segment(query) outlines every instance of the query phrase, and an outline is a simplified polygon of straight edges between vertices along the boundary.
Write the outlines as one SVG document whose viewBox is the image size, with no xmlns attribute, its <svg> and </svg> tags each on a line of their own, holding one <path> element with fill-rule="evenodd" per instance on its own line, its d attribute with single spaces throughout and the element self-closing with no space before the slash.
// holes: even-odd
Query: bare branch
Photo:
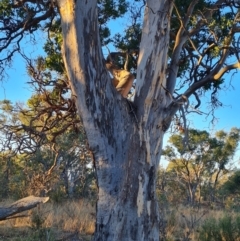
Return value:
<svg viewBox="0 0 240 241">
<path fill-rule="evenodd" d="M 2 15 L 0 19 L 0 29 L 1 33 L 0 40 L 0 53 L 7 49 L 5 56 L 1 56 L 0 63 L 2 69 L 2 65 L 7 61 L 10 61 L 12 57 L 15 52 L 20 51 L 20 42 L 24 36 L 28 33 L 32 33 L 38 29 L 40 23 L 53 18 L 56 14 L 54 2 L 50 1 L 38 1 L 36 4 L 36 1 L 27 1 L 24 0 L 20 1 L 16 1 L 11 4 L 10 2 L 8 7 L 12 10 L 13 14 L 9 15 L 10 14 Z M 23 11 L 19 15 L 19 7 Z"/>
</svg>

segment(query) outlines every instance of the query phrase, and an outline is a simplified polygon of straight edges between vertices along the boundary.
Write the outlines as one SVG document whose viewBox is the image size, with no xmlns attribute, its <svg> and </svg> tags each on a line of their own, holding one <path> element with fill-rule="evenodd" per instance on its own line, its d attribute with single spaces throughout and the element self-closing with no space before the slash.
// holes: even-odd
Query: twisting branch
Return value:
<svg viewBox="0 0 240 241">
<path fill-rule="evenodd" d="M 194 108 L 196 109 L 201 105 L 201 101 L 197 93 L 195 92 L 193 92 L 193 96 L 194 94 L 196 101 L 197 99 L 197 106 L 196 104 Z"/>
<path fill-rule="evenodd" d="M 188 37 L 188 33 L 187 29 L 186 29 L 193 11 L 196 4 L 197 4 L 198 0 L 194 0 L 190 4 L 186 14 L 182 20 L 182 17 L 181 17 L 175 4 L 174 5 L 178 18 L 180 22 L 180 27 L 178 31 L 175 39 L 175 43 L 172 54 L 171 61 L 169 68 L 169 75 L 167 81 L 167 88 L 170 93 L 173 94 L 176 83 L 177 76 L 179 67 L 179 63 L 180 57 L 184 43 L 187 41 Z"/>
<path fill-rule="evenodd" d="M 11 15 L 3 9 L 0 18 L 0 29 L 1 33 L 0 42 L 0 53 L 7 49 L 10 51 L 5 51 L 6 55 L 1 56 L 0 62 L 1 72 L 4 70 L 2 66 L 6 61 L 10 61 L 14 53 L 20 50 L 20 42 L 24 36 L 28 33 L 32 33 L 38 29 L 41 22 L 43 23 L 50 18 L 52 19 L 56 16 L 55 5 L 53 1 L 37 1 L 25 0 L 20 1 L 9 1 L 7 8 L 12 10 Z M 21 11 L 18 10 L 21 8 Z"/>
</svg>

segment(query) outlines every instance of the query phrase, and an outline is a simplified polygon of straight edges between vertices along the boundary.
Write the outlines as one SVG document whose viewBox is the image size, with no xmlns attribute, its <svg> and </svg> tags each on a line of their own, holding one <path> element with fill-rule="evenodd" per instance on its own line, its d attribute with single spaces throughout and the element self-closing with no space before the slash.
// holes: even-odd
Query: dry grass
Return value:
<svg viewBox="0 0 240 241">
<path fill-rule="evenodd" d="M 183 207 L 172 208 L 166 212 L 165 217 L 166 222 L 165 227 L 165 240 L 192 241 L 202 241 L 199 238 L 199 232 L 203 224 L 209 219 L 213 219 L 217 222 L 227 216 L 231 216 L 234 220 L 240 214 L 231 211 L 223 210 L 202 209 L 199 209 L 181 206 Z M 224 238 L 221 240 L 225 240 Z M 218 241 L 220 240 L 215 240 Z"/>
<path fill-rule="evenodd" d="M 27 217 L 21 217 L 0 222 L 0 241 L 41 241 L 72 240 L 70 239 L 62 238 L 76 233 L 79 238 L 75 240 L 90 240 L 90 236 L 93 234 L 95 226 L 95 206 L 86 200 L 80 200 L 78 201 L 67 201 L 60 204 L 52 203 L 41 204 L 38 208 L 23 213 Z M 178 240 L 185 241 L 199 241 L 199 231 L 206 220 L 212 218 L 219 220 L 226 216 L 226 211 L 206 209 L 195 209 L 182 206 L 177 208 L 172 208 L 166 212 L 165 218 L 166 222 L 164 226 L 165 235 L 163 240 L 174 241 Z M 227 214 L 234 218 L 239 214 L 228 212 Z M 39 231 L 37 238 L 36 237 L 36 232 Z M 10 203 L 9 201 L 4 204 Z M 4 206 L 1 203 L 0 206 Z"/>
<path fill-rule="evenodd" d="M 55 236 L 64 235 L 61 233 L 79 233 L 85 235 L 92 235 L 94 231 L 95 227 L 95 208 L 89 201 L 83 200 L 77 201 L 67 201 L 60 204 L 48 203 L 39 205 L 38 207 L 32 210 L 21 213 L 27 216 L 11 219 L 4 221 L 0 221 L 0 240 L 29 240 L 24 238 L 31 230 L 37 230 L 41 229 L 50 230 Z M 15 239 L 12 237 L 21 236 L 23 239 Z M 10 203 L 10 201 L 5 202 L 5 204 Z M 9 237 L 13 239 L 6 239 Z M 0 205 L 3 206 L 2 202 Z"/>
</svg>

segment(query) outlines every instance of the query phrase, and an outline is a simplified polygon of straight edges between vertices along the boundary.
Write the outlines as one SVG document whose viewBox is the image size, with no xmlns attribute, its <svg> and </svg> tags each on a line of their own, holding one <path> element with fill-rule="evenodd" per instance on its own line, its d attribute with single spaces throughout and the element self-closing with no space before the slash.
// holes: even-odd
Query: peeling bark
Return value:
<svg viewBox="0 0 240 241">
<path fill-rule="evenodd" d="M 60 14 L 63 34 L 63 56 L 73 94 L 76 98 L 77 107 L 82 120 L 93 156 L 97 176 L 98 192 L 96 228 L 93 240 L 97 241 L 129 241 L 133 240 L 142 241 L 146 240 L 159 241 L 159 211 L 155 194 L 156 178 L 161 152 L 163 135 L 170 123 L 164 123 L 171 121 L 172 109 L 168 109 L 172 101 L 171 97 L 166 90 L 166 77 L 167 53 L 169 38 L 169 20 L 173 2 L 166 0 L 157 1 L 153 0 L 148 1 L 145 13 L 142 41 L 140 49 L 137 78 L 137 90 L 135 100 L 131 104 L 117 92 L 113 85 L 106 69 L 99 38 L 97 16 L 97 0 L 86 1 L 58 0 L 58 5 Z M 130 105 L 134 107 L 134 114 Z"/>
</svg>

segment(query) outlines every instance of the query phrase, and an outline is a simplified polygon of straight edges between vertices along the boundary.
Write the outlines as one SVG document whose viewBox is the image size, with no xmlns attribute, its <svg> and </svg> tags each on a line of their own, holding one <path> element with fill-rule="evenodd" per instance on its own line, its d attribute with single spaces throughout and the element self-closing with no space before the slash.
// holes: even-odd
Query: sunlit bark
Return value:
<svg viewBox="0 0 240 241">
<path fill-rule="evenodd" d="M 98 29 L 96 1 L 81 1 L 59 0 L 58 4 L 62 22 L 63 40 L 63 53 L 65 64 L 73 93 L 76 97 L 77 105 L 88 139 L 90 148 L 93 153 L 99 191 L 98 195 L 96 225 L 94 240 L 114 241 L 125 240 L 159 240 L 159 212 L 155 192 L 156 171 L 158 168 L 162 145 L 162 137 L 168 126 L 173 112 L 170 107 L 171 99 L 165 89 L 166 83 L 167 52 L 169 40 L 169 17 L 171 13 L 171 1 L 148 1 L 145 13 L 143 33 L 138 66 L 136 98 L 131 105 L 114 89 L 104 63 L 99 37 Z"/>
</svg>

